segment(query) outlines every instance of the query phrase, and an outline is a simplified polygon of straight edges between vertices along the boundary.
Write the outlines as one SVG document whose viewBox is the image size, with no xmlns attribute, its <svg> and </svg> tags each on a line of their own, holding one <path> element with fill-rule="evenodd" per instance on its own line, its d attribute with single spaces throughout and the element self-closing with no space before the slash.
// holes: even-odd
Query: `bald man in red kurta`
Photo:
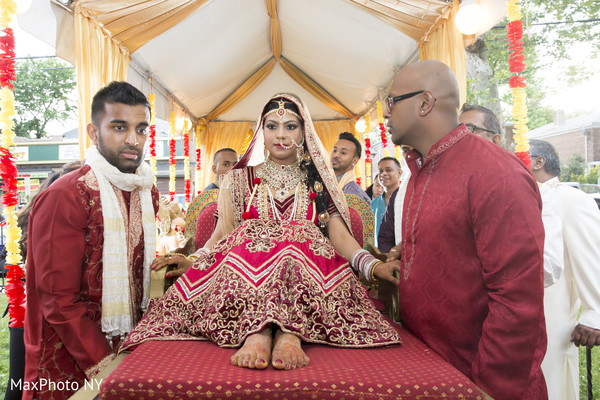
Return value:
<svg viewBox="0 0 600 400">
<path fill-rule="evenodd" d="M 471 134 L 458 120 L 458 88 L 453 74 L 443 63 L 428 61 L 413 64 L 398 73 L 392 86 L 387 113 L 394 143 L 412 145 L 415 149 L 408 154 L 407 161 L 412 174 L 405 195 L 402 219 L 401 270 L 399 286 L 399 304 L 403 325 L 464 374 L 496 400 L 547 399 L 546 385 L 540 366 L 547 348 L 543 304 L 543 255 L 544 231 L 541 216 L 541 200 L 536 182 L 522 162 L 498 146 Z"/>
</svg>

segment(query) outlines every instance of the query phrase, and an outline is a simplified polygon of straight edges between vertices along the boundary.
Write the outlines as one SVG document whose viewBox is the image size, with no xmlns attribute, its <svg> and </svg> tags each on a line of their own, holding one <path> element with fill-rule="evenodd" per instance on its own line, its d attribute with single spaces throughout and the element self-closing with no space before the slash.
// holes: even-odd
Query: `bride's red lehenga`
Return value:
<svg viewBox="0 0 600 400">
<path fill-rule="evenodd" d="M 244 166 L 230 171 L 223 182 L 219 196 L 219 218 L 230 218 L 235 228 L 208 250 L 203 250 L 192 266 L 152 307 L 125 340 L 122 349 L 130 349 L 148 340 L 209 340 L 222 347 L 239 347 L 249 335 L 262 331 L 269 324 L 277 325 L 282 331 L 295 334 L 305 342 L 326 344 L 341 347 L 373 347 L 401 343 L 398 334 L 375 308 L 346 259 L 339 255 L 319 228 L 317 215 L 304 172 L 298 163 L 283 167 L 268 160 L 255 166 Z M 333 176 L 321 167 L 319 171 L 331 199 L 328 211 L 333 218 L 343 216 L 347 212 Z M 297 104 L 305 121 L 305 137 L 315 165 L 324 164 L 324 154 L 311 122 L 298 100 L 290 96 Z M 278 196 L 273 177 L 277 174 L 299 182 L 292 194 Z"/>
</svg>

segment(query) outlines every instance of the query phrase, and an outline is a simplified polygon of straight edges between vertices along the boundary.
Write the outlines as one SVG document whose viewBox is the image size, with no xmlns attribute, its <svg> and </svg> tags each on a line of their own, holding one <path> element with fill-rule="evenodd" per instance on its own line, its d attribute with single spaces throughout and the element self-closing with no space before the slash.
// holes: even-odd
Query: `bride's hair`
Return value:
<svg viewBox="0 0 600 400">
<path fill-rule="evenodd" d="M 316 167 L 310 158 L 306 160 L 302 157 L 300 164 L 301 168 L 307 171 L 307 178 L 309 186 L 318 196 L 314 199 L 317 212 L 319 214 L 327 211 L 329 200 L 328 194 L 322 179 Z M 284 102 L 284 108 L 300 116 L 300 112 L 296 104 L 284 98 L 280 98 L 278 97 L 271 100 L 265 107 L 262 113 L 262 117 L 270 111 L 279 108 L 279 103 L 282 99 Z M 314 189 L 315 185 L 318 181 L 323 189 L 319 193 Z M 308 155 L 308 150 L 306 140 L 303 140 L 304 144 L 303 145 L 304 153 Z M 327 225 L 321 229 L 324 234 L 327 235 Z M 300 122 L 304 128 L 304 121 L 300 118 Z M 263 129 L 264 127 L 264 117 L 263 119 Z"/>
</svg>

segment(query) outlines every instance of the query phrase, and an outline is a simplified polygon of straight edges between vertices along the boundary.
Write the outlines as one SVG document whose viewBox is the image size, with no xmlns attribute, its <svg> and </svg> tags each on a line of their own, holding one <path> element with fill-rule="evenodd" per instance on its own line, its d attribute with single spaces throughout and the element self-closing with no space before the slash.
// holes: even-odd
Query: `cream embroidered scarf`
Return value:
<svg viewBox="0 0 600 400">
<path fill-rule="evenodd" d="M 104 225 L 104 240 L 102 260 L 103 266 L 102 289 L 102 316 L 101 323 L 103 332 L 115 336 L 128 333 L 133 327 L 131 311 L 130 286 L 134 284 L 130 280 L 127 235 L 117 198 L 113 187 L 129 192 L 139 190 L 141 206 L 144 241 L 143 287 L 144 289 L 142 306 L 145 307 L 148 299 L 150 278 L 149 267 L 155 256 L 156 246 L 156 236 L 155 215 L 152 202 L 151 189 L 153 185 L 153 175 L 150 166 L 144 162 L 139 166 L 135 174 L 122 172 L 112 165 L 100 154 L 95 146 L 91 146 L 88 150 L 86 156 L 86 164 L 90 165 L 98 182 Z"/>
</svg>

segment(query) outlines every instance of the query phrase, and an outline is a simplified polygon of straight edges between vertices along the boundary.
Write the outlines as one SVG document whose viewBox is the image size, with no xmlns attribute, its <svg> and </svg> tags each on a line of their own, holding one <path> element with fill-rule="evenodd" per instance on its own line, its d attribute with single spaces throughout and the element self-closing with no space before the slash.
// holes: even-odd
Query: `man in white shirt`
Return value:
<svg viewBox="0 0 600 400">
<path fill-rule="evenodd" d="M 600 345 L 600 212 L 592 197 L 577 189 L 559 184 L 560 163 L 556 150 L 549 142 L 538 140 L 530 140 L 531 173 L 541 185 L 543 197 L 545 191 L 555 194 L 559 205 L 564 244 L 564 271 L 560 279 L 552 286 L 546 288 L 544 297 L 548 342 L 547 352 L 542 365 L 548 389 L 549 399 L 579 399 L 579 374 L 578 351 L 575 346 L 584 345 L 590 347 Z M 578 321 L 577 316 L 581 305 L 582 311 Z"/>
</svg>

